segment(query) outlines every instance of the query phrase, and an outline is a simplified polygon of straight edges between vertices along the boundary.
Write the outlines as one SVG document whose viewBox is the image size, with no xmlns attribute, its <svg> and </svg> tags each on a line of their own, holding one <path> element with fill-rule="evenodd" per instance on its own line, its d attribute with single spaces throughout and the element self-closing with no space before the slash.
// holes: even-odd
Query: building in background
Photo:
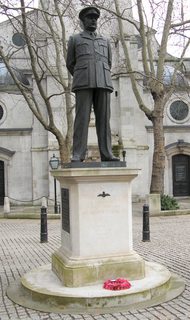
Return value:
<svg viewBox="0 0 190 320">
<path fill-rule="evenodd" d="M 53 135 L 47 132 L 31 112 L 24 98 L 18 91 L 3 62 L 0 60 L 0 205 L 3 205 L 4 196 L 8 197 L 13 204 L 40 204 L 42 197 L 53 199 L 53 179 L 49 172 L 49 159 L 54 153 L 58 156 L 58 145 Z M 120 157 L 123 148 L 126 152 L 127 167 L 141 169 L 140 176 L 133 181 L 133 193 L 134 201 L 143 198 L 149 193 L 153 148 L 153 136 L 151 123 L 139 108 L 132 90 L 130 79 L 127 75 L 118 72 L 121 66 L 122 52 L 116 25 L 115 24 L 111 34 L 113 51 L 113 78 L 114 92 L 112 93 L 111 114 L 112 139 L 115 150 L 120 150 Z M 175 93 L 167 102 L 165 109 L 164 122 L 166 158 L 165 181 L 165 194 L 177 196 L 190 196 L 190 96 L 187 90 L 190 78 L 190 59 L 185 59 L 184 64 L 184 74 L 179 72 L 176 81 L 177 87 Z M 19 49 L 18 54 L 12 61 L 13 68 L 20 80 L 35 91 L 32 72 L 25 47 L 25 42 L 21 33 L 15 31 L 9 21 L 1 22 L 0 35 L 1 45 L 5 46 L 11 43 L 14 47 Z M 141 48 L 141 42 L 133 27 L 127 24 L 128 36 L 126 40 L 130 48 L 132 63 L 142 73 Z M 89 144 L 88 157 L 95 161 L 98 156 L 94 117 L 92 113 L 89 131 Z M 170 82 L 173 72 L 172 66 L 176 59 L 168 54 L 164 80 L 166 84 Z M 151 107 L 153 103 L 150 93 L 146 89 L 145 80 L 142 76 L 139 82 L 145 100 Z M 49 94 L 53 90 L 53 81 L 48 73 L 44 77 L 44 86 Z M 56 101 L 55 111 L 59 120 L 62 99 Z M 159 46 L 155 39 L 154 53 L 156 62 Z M 40 40 L 47 44 L 49 39 L 45 33 Z M 47 56 L 51 53 L 47 46 Z"/>
</svg>

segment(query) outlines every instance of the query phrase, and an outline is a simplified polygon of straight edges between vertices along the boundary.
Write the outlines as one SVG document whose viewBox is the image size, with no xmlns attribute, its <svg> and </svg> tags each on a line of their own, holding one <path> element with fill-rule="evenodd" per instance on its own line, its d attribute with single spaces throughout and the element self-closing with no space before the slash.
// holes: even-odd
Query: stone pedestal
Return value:
<svg viewBox="0 0 190 320">
<path fill-rule="evenodd" d="M 150 216 L 153 216 L 160 215 L 161 209 L 161 205 L 160 194 L 149 194 L 148 196 L 148 200 L 149 206 Z"/>
<path fill-rule="evenodd" d="M 40 267 L 27 273 L 8 287 L 7 294 L 11 300 L 25 307 L 46 312 L 73 313 L 102 313 L 102 309 L 106 313 L 135 309 L 144 308 L 160 304 L 176 297 L 183 291 L 185 286 L 184 281 L 177 276 L 171 274 L 167 268 L 156 263 L 144 261 L 137 253 L 133 251 L 132 232 L 131 187 L 132 180 L 137 176 L 139 170 L 131 170 L 124 167 L 110 168 L 105 167 L 87 168 L 83 167 L 68 168 L 51 172 L 61 183 L 62 204 L 61 247 L 52 255 L 52 264 Z M 115 291 L 103 289 L 103 281 L 123 276 L 132 283 L 130 289 Z"/>
<path fill-rule="evenodd" d="M 69 168 L 57 170 L 52 172 L 53 176 L 60 182 L 62 199 L 61 247 L 52 255 L 52 269 L 65 287 L 75 287 L 99 283 L 110 278 L 125 277 L 130 280 L 144 278 L 145 274 L 144 267 L 144 261 L 137 253 L 133 251 L 132 236 L 132 209 L 131 182 L 138 174 L 138 170 L 127 169 L 126 167 L 98 168 Z"/>
</svg>

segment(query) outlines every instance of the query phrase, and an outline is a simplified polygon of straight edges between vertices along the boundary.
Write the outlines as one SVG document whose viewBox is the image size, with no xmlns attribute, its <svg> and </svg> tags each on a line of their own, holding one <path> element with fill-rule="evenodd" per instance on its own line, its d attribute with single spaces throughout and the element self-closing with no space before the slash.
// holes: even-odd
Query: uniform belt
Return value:
<svg viewBox="0 0 190 320">
<path fill-rule="evenodd" d="M 77 63 L 81 61 L 89 61 L 87 60 L 101 61 L 107 63 L 108 63 L 108 59 L 105 57 L 100 56 L 96 55 L 98 56 L 88 57 L 90 56 L 85 56 L 77 58 Z"/>
</svg>

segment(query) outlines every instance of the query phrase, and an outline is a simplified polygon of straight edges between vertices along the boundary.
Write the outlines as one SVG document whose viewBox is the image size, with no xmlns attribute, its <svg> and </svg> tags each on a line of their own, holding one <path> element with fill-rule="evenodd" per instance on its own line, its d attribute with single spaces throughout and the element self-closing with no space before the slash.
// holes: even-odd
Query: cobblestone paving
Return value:
<svg viewBox="0 0 190 320">
<path fill-rule="evenodd" d="M 151 233 L 151 242 L 142 242 L 142 224 L 141 217 L 135 216 L 133 220 L 134 230 L 134 249 L 143 257 L 147 260 L 160 263 L 168 267 L 170 271 L 181 275 L 185 280 L 186 284 L 186 288 L 182 295 L 175 299 L 157 306 L 139 310 L 137 311 L 119 312 L 113 314 L 91 315 L 44 313 L 21 307 L 11 302 L 6 295 L 6 289 L 8 285 L 28 271 L 44 264 L 50 263 L 51 254 L 60 244 L 60 221 L 48 221 L 48 243 L 41 244 L 39 241 L 40 222 L 35 220 L 12 220 L 0 219 L 0 320 L 6 320 L 10 319 L 15 320 L 19 319 L 26 320 L 30 319 L 37 320 L 57 320 L 61 319 L 68 320 L 122 320 L 126 319 L 131 320 L 157 320 L 171 320 L 178 319 L 183 320 L 190 319 L 190 216 L 162 217 L 153 217 L 150 219 Z"/>
</svg>

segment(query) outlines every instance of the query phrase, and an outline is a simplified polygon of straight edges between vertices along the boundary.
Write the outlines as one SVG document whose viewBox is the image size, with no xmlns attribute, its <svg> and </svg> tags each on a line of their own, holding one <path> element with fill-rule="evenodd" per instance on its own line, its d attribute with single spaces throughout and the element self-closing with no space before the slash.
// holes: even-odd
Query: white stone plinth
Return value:
<svg viewBox="0 0 190 320">
<path fill-rule="evenodd" d="M 144 275 L 144 269 L 143 260 L 133 251 L 132 236 L 132 207 L 131 184 L 132 180 L 138 175 L 138 170 L 123 167 L 101 168 L 69 168 L 52 171 L 53 176 L 60 182 L 61 189 L 68 189 L 69 204 L 66 205 L 67 209 L 69 205 L 70 226 L 70 230 L 61 230 L 62 242 L 61 247 L 58 251 L 54 253 L 52 263 L 54 271 L 65 285 L 74 286 L 102 281 L 106 276 L 107 271 L 107 277 L 125 276 L 126 270 L 131 278 L 142 278 Z M 64 204 L 62 207 L 62 216 L 64 220 Z"/>
<path fill-rule="evenodd" d="M 52 271 L 50 264 L 31 271 L 24 275 L 20 281 L 16 281 L 8 287 L 7 294 L 10 299 L 22 306 L 46 312 L 56 312 L 70 314 L 83 313 L 98 314 L 103 312 L 108 313 L 118 312 L 137 309 L 141 309 L 160 304 L 176 297 L 181 294 L 185 287 L 184 281 L 175 275 L 171 275 L 169 271 L 165 267 L 155 263 L 151 263 L 145 262 L 145 273 L 146 275 L 143 279 L 131 281 L 131 288 L 124 290 L 114 291 L 103 289 L 103 283 L 74 288 L 69 288 L 64 286 Z"/>
<path fill-rule="evenodd" d="M 138 170 L 132 170 L 125 168 L 77 168 L 57 170 L 52 172 L 54 176 L 60 181 L 61 188 L 65 188 L 69 190 L 70 231 L 70 234 L 62 229 L 61 233 L 62 237 L 62 249 L 66 255 L 75 258 L 84 258 L 105 257 L 111 255 L 118 255 L 125 254 L 133 249 L 132 242 L 132 211 L 131 188 L 131 182 L 138 174 Z"/>
<path fill-rule="evenodd" d="M 138 175 L 138 170 L 132 170 L 119 168 L 73 168 L 54 171 L 53 175 L 60 181 L 61 187 L 65 189 L 62 195 L 63 204 L 62 209 L 62 215 L 67 220 L 67 224 L 62 224 L 62 240 L 61 247 L 53 253 L 51 266 L 43 266 L 24 275 L 21 280 L 11 284 L 7 291 L 8 297 L 14 302 L 27 307 L 47 312 L 83 313 L 88 312 L 102 313 L 102 309 L 106 313 L 117 311 L 143 308 L 159 304 L 178 296 L 184 289 L 184 281 L 173 275 L 163 266 L 156 263 L 145 262 L 137 253 L 133 251 L 132 234 L 131 189 L 131 181 Z M 103 281 L 123 277 L 131 282 L 130 289 L 115 291 L 103 289 Z M 68 216 L 70 216 L 70 226 L 68 225 Z"/>
</svg>

